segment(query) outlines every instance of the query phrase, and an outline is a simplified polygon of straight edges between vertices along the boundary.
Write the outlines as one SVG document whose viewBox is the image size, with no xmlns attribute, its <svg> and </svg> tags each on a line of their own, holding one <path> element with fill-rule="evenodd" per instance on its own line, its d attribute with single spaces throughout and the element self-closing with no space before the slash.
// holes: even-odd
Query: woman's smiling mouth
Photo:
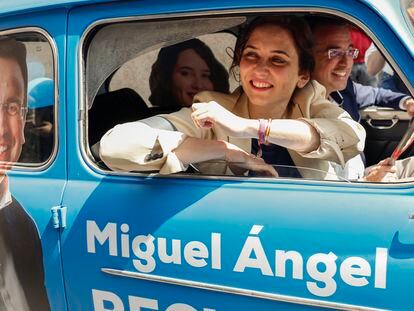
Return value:
<svg viewBox="0 0 414 311">
<path fill-rule="evenodd" d="M 274 87 L 273 86 L 273 85 L 266 82 L 250 80 L 250 84 L 254 89 L 259 90 L 266 90 Z"/>
</svg>

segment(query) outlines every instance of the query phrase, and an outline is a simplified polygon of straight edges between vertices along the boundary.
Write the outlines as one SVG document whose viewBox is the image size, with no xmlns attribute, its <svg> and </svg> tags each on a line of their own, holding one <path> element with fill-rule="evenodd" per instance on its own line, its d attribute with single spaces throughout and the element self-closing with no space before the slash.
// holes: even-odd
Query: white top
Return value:
<svg viewBox="0 0 414 311">
<path fill-rule="evenodd" d="M 347 180 L 357 180 L 363 177 L 364 175 L 365 167 L 361 154 L 358 154 L 352 158 L 347 161 L 344 166 L 342 166 L 334 162 L 331 162 L 332 165 L 337 176 L 344 178 Z M 339 106 L 339 105 L 333 98 L 329 96 L 328 99 L 334 104 Z"/>
</svg>

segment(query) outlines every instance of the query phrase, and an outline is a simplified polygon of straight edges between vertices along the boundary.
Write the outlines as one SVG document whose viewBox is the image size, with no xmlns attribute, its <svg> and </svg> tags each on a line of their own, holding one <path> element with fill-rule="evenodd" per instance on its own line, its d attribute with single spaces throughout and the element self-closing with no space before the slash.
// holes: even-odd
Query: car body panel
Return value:
<svg viewBox="0 0 414 311">
<path fill-rule="evenodd" d="M 42 169 L 16 170 L 9 173 L 11 181 L 11 190 L 13 194 L 34 220 L 38 228 L 42 244 L 46 286 L 51 305 L 54 310 L 65 310 L 66 306 L 61 259 L 60 239 L 59 230 L 54 229 L 51 219 L 51 207 L 60 205 L 67 178 L 66 155 L 66 139 L 65 86 L 65 76 L 66 68 L 65 61 L 66 31 L 65 24 L 60 21 L 66 19 L 67 10 L 58 9 L 45 12 L 40 12 L 17 16 L 0 18 L 0 29 L 34 29 L 35 33 L 39 29 L 47 33 L 56 49 L 56 60 L 55 69 L 57 73 L 58 97 L 58 126 L 57 150 L 52 162 Z M 27 194 L 30 188 L 30 195 Z"/>
<path fill-rule="evenodd" d="M 157 300 L 159 310 L 180 302 L 197 309 L 210 308 L 216 310 L 236 308 L 244 311 L 257 307 L 263 311 L 278 307 L 300 309 L 303 302 L 321 307 L 353 308 L 358 305 L 373 308 L 393 308 L 396 300 L 403 309 L 411 305 L 410 298 L 403 293 L 401 275 L 408 280 L 412 277 L 412 254 L 400 255 L 412 246 L 414 230 L 409 224 L 408 214 L 413 213 L 411 188 L 387 187 L 334 184 L 297 180 L 272 182 L 165 178 L 156 177 L 103 175 L 92 165 L 85 164 L 86 152 L 80 153 L 83 141 L 81 133 L 73 131 L 68 134 L 68 144 L 73 152 L 69 154 L 69 180 L 62 203 L 70 207 L 67 220 L 68 226 L 62 233 L 63 262 L 69 309 L 77 309 L 80 305 L 93 310 L 95 289 L 95 308 L 100 305 L 98 291 L 103 291 L 109 300 L 126 308 L 136 297 Z M 68 49 L 80 51 L 82 36 L 92 25 L 113 20 L 150 18 L 186 15 L 203 15 L 238 12 L 238 8 L 254 12 L 276 10 L 288 7 L 290 11 L 316 10 L 346 14 L 357 20 L 367 20 L 367 25 L 382 41 L 384 45 L 403 51 L 405 46 L 380 17 L 357 1 L 342 2 L 334 1 L 328 5 L 320 1 L 262 1 L 253 3 L 245 1 L 195 2 L 174 2 L 166 6 L 164 2 L 143 2 L 104 4 L 73 9 L 70 13 Z M 286 278 L 264 275 L 262 269 L 248 268 L 243 272 L 234 271 L 238 257 L 252 229 L 263 227 L 259 236 L 273 271 L 275 250 L 293 250 L 302 255 L 305 263 L 313 254 L 333 252 L 338 258 L 338 272 L 335 277 L 337 288 L 334 294 L 324 297 L 312 294 L 307 287 L 311 279 L 304 268 L 303 280 L 293 279 L 288 268 Z M 221 236 L 220 249 L 221 269 L 213 268 L 212 258 L 208 257 L 206 266 L 197 268 L 187 263 L 182 251 L 181 264 L 164 264 L 156 255 L 158 238 L 175 239 L 183 246 L 193 241 L 202 242 L 208 249 L 211 257 L 212 237 Z M 155 269 L 143 277 L 134 265 L 137 261 L 131 250 L 123 258 L 121 247 L 121 234 L 130 244 L 136 236 L 151 234 L 155 239 Z M 339 263 L 350 257 L 360 256 L 369 262 L 371 274 L 367 286 L 355 287 L 345 284 L 339 275 Z M 75 126 L 79 119 L 79 84 L 79 72 L 69 77 L 68 101 L 77 103 L 68 107 L 68 123 Z M 377 248 L 388 252 L 386 289 L 375 288 L 374 274 Z M 99 242 L 93 232 L 109 232 L 104 230 L 112 230 L 111 236 L 117 243 L 115 254 L 109 252 L 109 239 Z M 405 60 L 411 56 L 405 51 L 397 55 L 395 60 L 408 65 L 403 67 L 408 76 L 413 76 L 414 67 Z M 78 69 L 80 53 L 68 55 L 68 64 Z M 197 288 L 197 284 L 213 287 L 212 291 Z M 85 282 L 80 286 L 76 280 L 87 275 Z M 160 277 L 162 283 L 151 281 L 151 276 Z M 187 281 L 196 282 L 191 286 L 183 286 Z M 180 285 L 168 283 L 171 278 Z"/>
<path fill-rule="evenodd" d="M 272 310 L 276 308 L 290 310 L 337 308 L 342 309 L 367 308 L 411 310 L 414 306 L 410 294 L 411 281 L 414 277 L 414 225 L 410 216 L 414 214 L 413 198 L 414 190 L 412 183 L 392 185 L 365 184 L 281 179 L 274 180 L 186 176 L 162 177 L 154 175 L 108 173 L 99 168 L 90 158 L 82 126 L 85 117 L 84 62 L 82 46 L 90 29 L 97 25 L 117 21 L 270 12 L 325 12 L 348 18 L 370 33 L 390 58 L 395 70 L 402 75 L 412 92 L 414 77 L 414 42 L 400 10 L 389 1 L 372 0 L 368 1 L 276 0 L 173 1 L 61 1 L 19 1 L 18 7 L 9 3 L 0 5 L 0 30 L 24 27 L 38 27 L 48 32 L 56 45 L 58 61 L 56 66 L 58 81 L 58 146 L 55 158 L 46 168 L 36 171 L 22 169 L 11 172 L 12 192 L 37 223 L 42 242 L 47 290 L 53 310 L 103 310 L 112 306 L 136 311 L 139 304 L 153 310 Z M 66 228 L 54 229 L 50 209 L 54 206 L 67 206 Z M 281 276 L 283 263 L 277 267 L 275 261 L 286 251 L 299 260 L 294 279 L 292 268 L 288 262 L 285 276 Z M 173 239 L 177 256 L 173 259 L 160 259 L 159 247 L 165 242 L 170 253 Z M 154 254 L 147 255 L 130 245 L 147 240 L 150 248 L 154 245 Z M 324 261 L 334 275 L 330 277 L 316 272 L 318 260 Z M 350 262 L 364 266 L 352 276 Z M 102 242 L 98 242 L 100 232 L 104 232 Z"/>
</svg>

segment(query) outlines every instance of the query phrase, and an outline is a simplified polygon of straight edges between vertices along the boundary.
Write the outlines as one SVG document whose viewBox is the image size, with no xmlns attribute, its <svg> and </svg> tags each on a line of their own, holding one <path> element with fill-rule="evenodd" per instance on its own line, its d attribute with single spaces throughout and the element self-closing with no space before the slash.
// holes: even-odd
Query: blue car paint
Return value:
<svg viewBox="0 0 414 311">
<path fill-rule="evenodd" d="M 66 81 L 65 72 L 66 25 L 61 20 L 66 20 L 67 10 L 60 9 L 28 14 L 17 17 L 0 17 L 0 29 L 9 29 L 25 27 L 35 27 L 47 31 L 52 38 L 58 52 L 57 57 L 58 62 L 55 66 L 58 73 L 59 94 L 58 117 L 58 135 L 57 142 L 58 151 L 55 158 L 51 160 L 50 165 L 42 171 L 13 171 L 9 173 L 11 180 L 11 190 L 13 194 L 32 217 L 37 224 L 43 247 L 43 256 L 45 268 L 45 283 L 53 310 L 66 310 L 66 304 L 61 261 L 60 236 L 58 231 L 51 226 L 50 215 L 50 207 L 60 204 L 67 179 L 66 154 L 66 129 L 65 90 L 64 86 Z M 27 194 L 30 188 L 30 195 Z"/>
<path fill-rule="evenodd" d="M 106 1 L 71 1 L 49 2 L 43 7 L 32 1 L 23 2 L 22 12 L 6 5 L 0 9 L 0 30 L 32 25 L 46 30 L 54 40 L 58 53 L 59 121 L 57 155 L 46 169 L 38 172 L 12 171 L 12 192 L 36 221 L 42 240 L 48 294 L 54 310 L 92 310 L 92 289 L 110 292 L 118 296 L 127 310 L 129 295 L 157 300 L 160 311 L 177 303 L 184 303 L 198 309 L 232 310 L 270 310 L 276 308 L 298 310 L 308 307 L 296 304 L 153 282 L 130 278 L 108 275 L 100 269 L 109 268 L 138 272 L 133 263 L 134 255 L 122 257 L 119 244 L 116 256 L 109 254 L 108 243 L 101 246 L 96 242 L 96 253 L 87 252 L 87 224 L 93 222 L 102 230 L 109 223 L 116 224 L 118 240 L 123 232 L 128 237 L 151 234 L 155 238 L 177 239 L 183 245 L 192 241 L 200 241 L 209 246 L 212 234 L 221 234 L 221 268 L 212 268 L 211 257 L 205 267 L 194 267 L 181 258 L 181 264 L 165 264 L 158 259 L 154 270 L 149 274 L 262 293 L 378 308 L 410 310 L 414 306 L 408 291 L 414 275 L 414 228 L 407 216 L 413 213 L 412 200 L 413 190 L 411 185 L 398 186 L 386 185 L 381 187 L 295 180 L 278 180 L 270 182 L 255 180 L 216 180 L 104 175 L 86 162 L 83 155 L 79 130 L 80 87 L 79 74 L 79 46 L 81 37 L 91 24 L 99 20 L 123 17 L 205 12 L 235 12 L 242 7 L 254 10 L 286 8 L 333 9 L 363 22 L 385 46 L 409 81 L 414 81 L 414 71 L 412 42 L 406 41 L 407 35 L 396 35 L 394 31 L 404 29 L 402 17 L 396 10 L 383 12 L 379 16 L 378 2 L 360 1 L 254 1 L 233 1 L 148 1 L 101 3 Z M 346 285 L 337 272 L 334 278 L 337 288 L 330 297 L 321 297 L 310 293 L 306 283 L 313 281 L 304 268 L 303 279 L 292 279 L 292 271 L 288 267 L 285 278 L 266 275 L 259 269 L 248 268 L 243 272 L 234 271 L 235 265 L 248 236 L 259 237 L 274 273 L 274 250 L 297 251 L 305 261 L 315 254 L 333 252 L 338 256 L 337 267 L 349 256 L 360 256 L 368 262 L 372 270 L 368 285 L 359 287 Z M 386 289 L 374 288 L 375 252 L 376 248 L 386 248 L 388 252 Z M 67 227 L 60 231 L 52 228 L 49 209 L 56 204 L 68 207 Z M 259 234 L 249 234 L 255 224 L 263 227 Z M 128 224 L 128 230 L 121 231 L 121 224 Z M 34 8 L 37 13 L 24 14 Z"/>
</svg>

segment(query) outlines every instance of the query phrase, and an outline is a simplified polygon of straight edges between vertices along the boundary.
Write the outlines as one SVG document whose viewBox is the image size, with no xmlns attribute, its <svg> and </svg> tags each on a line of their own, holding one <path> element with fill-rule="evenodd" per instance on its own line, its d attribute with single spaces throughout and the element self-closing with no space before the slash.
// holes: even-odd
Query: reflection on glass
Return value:
<svg viewBox="0 0 414 311">
<path fill-rule="evenodd" d="M 54 109 L 55 97 L 53 75 L 54 77 L 54 65 L 53 54 L 51 46 L 47 39 L 43 35 L 34 32 L 13 34 L 13 38 L 23 44 L 26 51 L 26 97 L 27 102 L 26 107 L 27 111 L 24 129 L 25 143 L 23 144 L 19 159 L 17 160 L 19 165 L 30 166 L 38 166 L 47 161 L 52 155 L 54 144 Z"/>
<path fill-rule="evenodd" d="M 22 155 L 19 160 L 20 162 L 29 163 L 41 163 L 46 161 L 50 156 L 53 150 L 54 118 L 53 108 L 54 102 L 54 83 L 52 79 L 42 77 L 30 81 L 28 85 L 28 112 L 26 120 L 25 134 L 26 140 Z"/>
</svg>

